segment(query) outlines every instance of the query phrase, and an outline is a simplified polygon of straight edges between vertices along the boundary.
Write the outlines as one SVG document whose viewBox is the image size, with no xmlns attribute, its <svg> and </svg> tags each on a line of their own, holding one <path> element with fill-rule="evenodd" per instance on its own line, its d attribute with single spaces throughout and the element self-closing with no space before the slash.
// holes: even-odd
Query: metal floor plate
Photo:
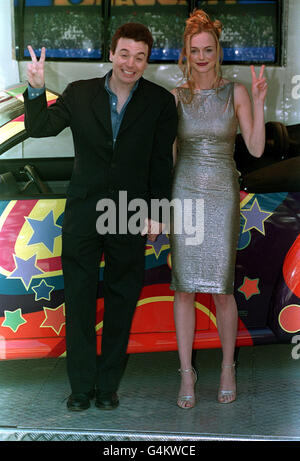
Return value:
<svg viewBox="0 0 300 461">
<path fill-rule="evenodd" d="M 119 391 L 120 405 L 116 410 L 107 412 L 98 409 L 92 404 L 86 412 L 74 413 L 66 410 L 66 400 L 70 392 L 66 370 L 66 362 L 64 358 L 11 361 L 0 361 L 0 441 L 15 441 L 49 440 L 88 441 L 144 441 L 249 440 L 300 440 L 300 361 L 292 358 L 292 344 L 246 347 L 240 348 L 237 373 L 238 399 L 230 405 L 219 405 L 216 400 L 220 368 L 221 353 L 220 349 L 197 350 L 196 361 L 199 377 L 196 389 L 197 405 L 191 410 L 183 410 L 177 407 L 176 398 L 179 387 L 178 360 L 177 352 L 163 352 L 131 355 Z"/>
</svg>

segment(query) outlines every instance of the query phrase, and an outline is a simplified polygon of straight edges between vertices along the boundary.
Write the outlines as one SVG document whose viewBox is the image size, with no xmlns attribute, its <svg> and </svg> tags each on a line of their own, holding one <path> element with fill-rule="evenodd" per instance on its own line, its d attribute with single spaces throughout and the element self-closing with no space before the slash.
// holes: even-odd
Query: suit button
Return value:
<svg viewBox="0 0 300 461">
<path fill-rule="evenodd" d="M 116 166 L 116 162 L 112 162 L 111 165 L 112 168 L 115 168 Z"/>
<path fill-rule="evenodd" d="M 109 140 L 107 143 L 108 147 L 113 147 L 113 141 Z"/>
</svg>

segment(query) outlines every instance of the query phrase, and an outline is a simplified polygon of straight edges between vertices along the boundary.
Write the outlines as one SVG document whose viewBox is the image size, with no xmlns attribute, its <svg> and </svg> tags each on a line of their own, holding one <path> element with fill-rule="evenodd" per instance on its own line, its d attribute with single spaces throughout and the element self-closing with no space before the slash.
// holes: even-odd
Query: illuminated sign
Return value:
<svg viewBox="0 0 300 461">
<path fill-rule="evenodd" d="M 103 0 L 26 0 L 26 7 L 43 6 L 100 6 Z M 112 0 L 112 6 L 143 6 L 166 5 L 176 5 L 178 6 L 183 5 L 187 5 L 186 0 Z"/>
<path fill-rule="evenodd" d="M 30 7 L 37 6 L 100 6 L 103 0 L 26 0 L 26 6 Z M 112 6 L 143 6 L 166 5 L 175 5 L 179 6 L 188 4 L 186 0 L 111 0 Z M 207 6 L 219 6 L 222 4 L 228 5 L 241 4 L 245 5 L 246 4 L 274 4 L 277 2 L 274 0 L 254 0 L 247 0 L 249 1 L 241 0 L 207 0 Z M 17 3 L 17 0 L 14 1 Z"/>
</svg>

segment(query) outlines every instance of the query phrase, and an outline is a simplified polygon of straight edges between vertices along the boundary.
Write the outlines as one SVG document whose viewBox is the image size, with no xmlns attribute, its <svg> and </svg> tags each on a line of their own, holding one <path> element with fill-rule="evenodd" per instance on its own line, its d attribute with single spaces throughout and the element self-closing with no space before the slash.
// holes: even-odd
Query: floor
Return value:
<svg viewBox="0 0 300 461">
<path fill-rule="evenodd" d="M 293 351 L 293 344 L 245 347 L 239 350 L 237 374 L 238 399 L 230 405 L 219 405 L 216 399 L 219 376 L 221 353 L 220 349 L 198 350 L 195 364 L 199 374 L 197 386 L 197 406 L 191 410 L 183 410 L 175 406 L 179 383 L 177 352 L 162 352 L 131 355 L 119 390 L 120 406 L 114 411 L 101 411 L 92 404 L 87 411 L 76 413 L 67 411 L 66 404 L 69 391 L 65 358 L 10 361 L 0 361 L 0 441 L 134 441 L 151 440 L 194 441 L 267 440 L 300 441 L 300 360 Z"/>
</svg>

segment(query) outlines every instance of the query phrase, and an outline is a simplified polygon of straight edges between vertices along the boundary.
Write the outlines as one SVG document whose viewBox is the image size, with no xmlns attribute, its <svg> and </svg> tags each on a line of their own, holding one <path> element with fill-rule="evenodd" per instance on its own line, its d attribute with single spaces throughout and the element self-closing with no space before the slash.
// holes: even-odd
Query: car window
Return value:
<svg viewBox="0 0 300 461">
<path fill-rule="evenodd" d="M 0 92 L 0 161 L 4 159 L 44 157 L 70 157 L 74 156 L 74 151 L 72 137 L 70 129 L 66 129 L 56 137 L 44 138 L 39 139 L 35 138 L 29 138 L 26 132 L 24 124 L 24 112 L 23 93 L 26 89 L 26 85 L 17 85 L 9 89 Z M 47 89 L 46 94 L 48 104 L 53 104 L 59 95 Z"/>
</svg>

